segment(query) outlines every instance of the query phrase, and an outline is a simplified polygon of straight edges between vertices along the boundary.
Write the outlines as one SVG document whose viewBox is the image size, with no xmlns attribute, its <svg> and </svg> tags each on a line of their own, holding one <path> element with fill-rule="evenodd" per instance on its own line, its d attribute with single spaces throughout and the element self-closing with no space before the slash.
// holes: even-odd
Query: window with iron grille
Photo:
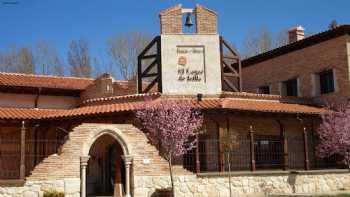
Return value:
<svg viewBox="0 0 350 197">
<path fill-rule="evenodd" d="M 322 94 L 326 94 L 332 92 L 334 92 L 334 79 L 333 72 L 332 70 L 329 70 L 322 72 L 319 74 L 320 84 L 320 93 Z"/>
</svg>

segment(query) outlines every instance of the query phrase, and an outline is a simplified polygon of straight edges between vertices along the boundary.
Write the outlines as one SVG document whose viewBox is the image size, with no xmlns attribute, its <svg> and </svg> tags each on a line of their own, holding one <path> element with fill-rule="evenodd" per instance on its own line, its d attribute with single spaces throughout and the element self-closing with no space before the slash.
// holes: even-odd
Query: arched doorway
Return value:
<svg viewBox="0 0 350 197">
<path fill-rule="evenodd" d="M 87 164 L 86 173 L 86 192 L 87 196 L 111 196 L 120 197 L 124 196 L 125 192 L 125 167 L 122 155 L 124 155 L 123 150 L 121 146 L 115 138 L 108 134 L 103 134 L 97 138 L 91 146 L 89 153 L 90 157 Z"/>
</svg>

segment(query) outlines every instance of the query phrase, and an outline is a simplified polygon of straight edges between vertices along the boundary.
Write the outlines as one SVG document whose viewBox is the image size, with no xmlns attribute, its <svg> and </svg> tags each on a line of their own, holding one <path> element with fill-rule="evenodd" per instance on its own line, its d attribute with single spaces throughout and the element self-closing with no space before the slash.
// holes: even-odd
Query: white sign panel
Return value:
<svg viewBox="0 0 350 197">
<path fill-rule="evenodd" d="M 184 34 L 186 35 L 161 35 L 161 42 L 162 90 L 162 94 L 191 95 L 195 95 L 199 93 L 203 94 L 212 95 L 221 93 L 221 75 L 220 56 L 219 35 L 191 35 Z"/>
<path fill-rule="evenodd" d="M 205 83 L 206 81 L 205 76 L 205 47 L 203 46 L 177 46 L 177 78 L 179 82 L 188 83 Z"/>
</svg>

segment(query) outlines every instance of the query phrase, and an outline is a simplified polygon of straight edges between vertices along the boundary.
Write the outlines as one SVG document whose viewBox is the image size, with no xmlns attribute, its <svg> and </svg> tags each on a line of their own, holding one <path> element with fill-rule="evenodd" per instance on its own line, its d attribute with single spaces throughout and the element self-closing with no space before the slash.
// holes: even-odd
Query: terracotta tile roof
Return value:
<svg viewBox="0 0 350 197">
<path fill-rule="evenodd" d="M 57 113 L 54 113 L 41 117 L 43 119 L 48 119 L 65 118 L 81 116 L 93 115 L 111 113 L 123 112 L 128 111 L 132 111 L 140 108 L 145 105 L 143 101 L 141 102 L 133 102 L 121 103 L 109 104 L 101 105 L 89 106 L 85 106 L 69 110 L 62 111 Z"/>
<path fill-rule="evenodd" d="M 227 109 L 239 110 L 250 111 L 262 112 L 281 113 L 292 113 L 315 114 L 319 114 L 325 110 L 322 108 L 307 105 L 292 103 L 284 103 L 277 101 L 258 100 L 240 99 L 233 99 L 227 98 L 222 101 L 222 108 Z"/>
<path fill-rule="evenodd" d="M 225 91 L 219 96 L 222 98 L 237 98 L 248 99 L 267 100 L 271 100 L 278 101 L 284 103 L 296 103 L 301 104 L 314 105 L 314 101 L 312 98 L 308 98 L 291 96 L 285 96 L 266 94 L 260 94 L 244 92 L 225 92 Z"/>
<path fill-rule="evenodd" d="M 88 85 L 92 84 L 93 80 L 92 78 L 86 78 L 68 77 L 56 76 L 34 75 L 30 74 L 10 73 L 6 73 L 0 72 L 0 86 L 7 86 L 30 87 L 34 87 L 51 88 L 64 89 L 77 90 L 81 90 L 85 89 Z"/>
<path fill-rule="evenodd" d="M 275 100 L 262 100 L 252 99 L 230 98 L 205 98 L 199 102 L 195 99 L 189 98 L 180 98 L 156 97 L 155 102 L 163 99 L 190 100 L 198 107 L 204 109 L 223 109 L 243 111 L 265 112 L 274 113 L 283 113 L 296 114 L 294 113 L 312 114 L 316 115 L 324 111 L 323 108 L 293 103 L 285 103 Z M 114 103 L 109 103 L 105 104 L 84 106 L 77 108 L 66 110 L 54 110 L 13 108 L 0 108 L 0 119 L 51 119 L 68 118 L 93 115 L 131 111 L 142 108 L 145 104 L 145 100 L 136 100 L 134 101 L 129 101 Z"/>
<path fill-rule="evenodd" d="M 58 112 L 63 111 L 65 110 L 47 109 L 37 109 L 17 108 L 9 108 L 1 107 L 0 110 L 0 119 L 13 119 L 11 120 L 18 119 L 22 120 L 35 119 L 40 119 L 43 117 L 45 117 L 51 114 L 60 113 Z"/>
</svg>

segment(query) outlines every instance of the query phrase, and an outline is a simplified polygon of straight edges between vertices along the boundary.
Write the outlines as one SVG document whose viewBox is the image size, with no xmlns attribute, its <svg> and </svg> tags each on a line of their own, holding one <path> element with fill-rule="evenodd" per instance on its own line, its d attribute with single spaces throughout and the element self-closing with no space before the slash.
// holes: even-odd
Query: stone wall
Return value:
<svg viewBox="0 0 350 197">
<path fill-rule="evenodd" d="M 335 171 L 311 171 L 307 173 L 302 172 L 298 173 L 279 172 L 279 173 L 273 172 L 269 174 L 261 172 L 231 175 L 231 184 L 233 196 L 281 194 L 319 194 L 336 191 L 350 190 L 350 173 L 346 171 L 339 170 Z M 178 197 L 204 196 L 217 196 L 224 197 L 229 196 L 229 180 L 227 175 L 212 174 L 210 175 L 183 175 L 175 177 L 175 190 Z M 18 187 L 0 187 L 0 197 L 42 197 L 44 192 L 52 190 L 61 191 L 65 193 L 66 197 L 79 197 L 80 185 L 80 179 L 74 178 L 69 179 L 40 181 L 27 181 L 24 186 Z M 170 188 L 170 180 L 169 176 L 134 176 L 134 197 L 148 197 L 154 194 L 157 189 Z"/>
<path fill-rule="evenodd" d="M 258 195 L 281 194 L 291 194 L 295 193 L 302 194 L 321 194 L 327 192 L 346 190 L 350 190 L 350 173 L 346 171 L 335 171 L 331 172 L 322 172 L 303 174 L 302 173 L 298 174 L 285 172 L 268 174 L 256 173 L 246 173 L 246 175 L 233 175 L 231 178 L 231 185 L 233 196 L 242 196 L 249 195 L 254 196 Z M 228 176 L 202 175 L 204 176 L 187 175 L 189 176 L 177 176 L 175 179 L 175 189 L 177 197 L 208 196 L 217 196 L 224 197 L 229 196 L 229 181 Z M 157 189 L 170 188 L 170 180 L 168 176 L 136 176 L 134 179 L 134 197 L 148 197 L 154 194 Z"/>
<path fill-rule="evenodd" d="M 0 187 L 0 196 L 3 197 L 42 197 L 44 193 L 44 192 L 53 190 L 63 192 L 65 193 L 65 197 L 79 197 L 80 195 L 80 179 L 75 178 L 72 178 L 68 179 L 57 180 L 37 181 L 27 181 L 23 186 L 17 187 Z"/>
</svg>

